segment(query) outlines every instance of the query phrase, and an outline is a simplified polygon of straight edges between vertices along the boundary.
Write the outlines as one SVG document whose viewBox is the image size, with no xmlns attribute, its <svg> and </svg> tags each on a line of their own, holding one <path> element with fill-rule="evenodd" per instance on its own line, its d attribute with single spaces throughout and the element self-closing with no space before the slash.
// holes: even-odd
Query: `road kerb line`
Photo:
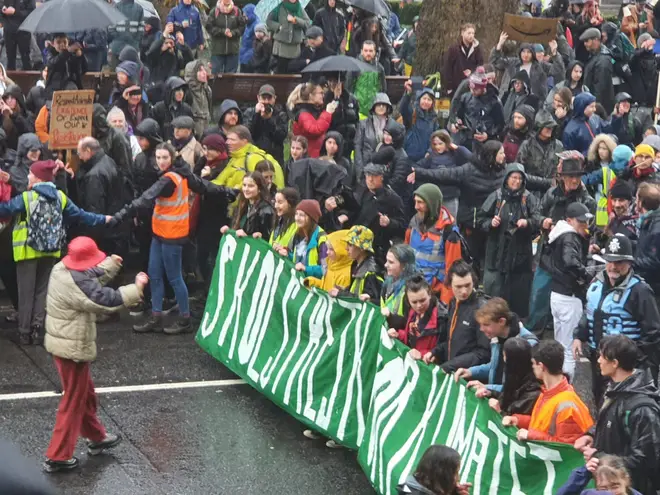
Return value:
<svg viewBox="0 0 660 495">
<path fill-rule="evenodd" d="M 104 394 L 123 393 L 164 390 L 176 390 L 194 388 L 208 388 L 232 386 L 245 384 L 246 382 L 241 379 L 228 379 L 224 380 L 217 380 L 186 382 L 164 383 L 107 387 L 100 387 L 95 389 L 97 394 Z M 41 391 L 39 392 L 13 393 L 9 394 L 0 394 L 0 401 L 5 401 L 58 397 L 62 394 L 54 391 Z"/>
</svg>

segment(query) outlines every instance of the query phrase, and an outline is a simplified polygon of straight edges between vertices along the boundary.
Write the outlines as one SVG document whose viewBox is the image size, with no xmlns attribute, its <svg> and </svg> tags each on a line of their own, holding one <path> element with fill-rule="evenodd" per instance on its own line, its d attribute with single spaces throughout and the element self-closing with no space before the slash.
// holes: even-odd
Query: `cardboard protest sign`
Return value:
<svg viewBox="0 0 660 495">
<path fill-rule="evenodd" d="M 546 43 L 556 38 L 557 23 L 559 19 L 551 18 L 540 18 L 526 17 L 509 14 L 505 14 L 503 29 L 509 36 L 510 40 L 527 42 L 532 43 Z"/>
<path fill-rule="evenodd" d="M 50 118 L 49 149 L 76 149 L 80 138 L 92 136 L 92 119 L 95 90 L 68 90 L 54 92 L 53 97 Z"/>
</svg>

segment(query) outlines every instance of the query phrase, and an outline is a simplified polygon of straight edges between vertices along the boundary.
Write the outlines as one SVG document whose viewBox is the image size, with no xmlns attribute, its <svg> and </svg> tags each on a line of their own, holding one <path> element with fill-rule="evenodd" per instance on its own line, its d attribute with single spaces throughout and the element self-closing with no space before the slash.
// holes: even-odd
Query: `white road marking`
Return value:
<svg viewBox="0 0 660 495">
<path fill-rule="evenodd" d="M 245 380 L 239 379 L 229 379 L 225 380 L 219 380 L 169 383 L 162 383 L 108 387 L 100 387 L 95 389 L 97 394 L 108 394 L 128 392 L 163 390 L 172 390 L 194 388 L 207 388 L 231 386 L 246 384 Z M 19 400 L 58 397 L 62 395 L 54 391 L 42 391 L 40 392 L 19 393 L 5 394 L 0 394 L 0 401 Z"/>
</svg>

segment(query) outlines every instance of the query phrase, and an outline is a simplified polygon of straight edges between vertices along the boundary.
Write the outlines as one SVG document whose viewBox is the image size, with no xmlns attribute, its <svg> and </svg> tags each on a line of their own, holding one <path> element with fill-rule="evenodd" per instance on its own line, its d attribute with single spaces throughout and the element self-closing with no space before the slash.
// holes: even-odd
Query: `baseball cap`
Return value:
<svg viewBox="0 0 660 495">
<path fill-rule="evenodd" d="M 276 96 L 275 90 L 273 86 L 269 84 L 265 84 L 260 87 L 258 94 L 261 95 L 265 95 Z"/>
<path fill-rule="evenodd" d="M 575 202 L 570 204 L 567 208 L 566 213 L 566 218 L 573 218 L 581 222 L 585 222 L 586 223 L 593 219 L 594 215 L 590 213 L 589 209 L 585 205 Z"/>
</svg>

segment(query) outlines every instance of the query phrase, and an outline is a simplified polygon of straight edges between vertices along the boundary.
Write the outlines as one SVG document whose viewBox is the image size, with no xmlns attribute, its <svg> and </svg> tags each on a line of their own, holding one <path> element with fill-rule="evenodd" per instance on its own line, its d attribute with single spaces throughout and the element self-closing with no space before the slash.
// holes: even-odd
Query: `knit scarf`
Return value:
<svg viewBox="0 0 660 495">
<path fill-rule="evenodd" d="M 295 17 L 303 17 L 303 9 L 299 1 L 291 2 L 289 0 L 285 0 L 272 11 L 270 15 L 277 17 L 280 7 L 284 7 L 287 13 Z"/>
</svg>

